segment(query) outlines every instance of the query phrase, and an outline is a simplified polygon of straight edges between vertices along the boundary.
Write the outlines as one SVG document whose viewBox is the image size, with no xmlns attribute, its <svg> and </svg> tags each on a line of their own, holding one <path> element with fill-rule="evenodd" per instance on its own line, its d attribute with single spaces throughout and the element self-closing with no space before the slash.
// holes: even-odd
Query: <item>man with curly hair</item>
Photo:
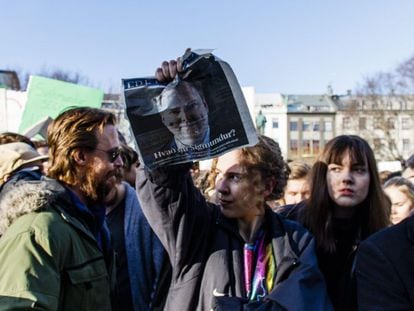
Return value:
<svg viewBox="0 0 414 311">
<path fill-rule="evenodd" d="M 332 310 L 323 277 L 319 269 L 315 252 L 315 241 L 308 231 L 297 223 L 288 221 L 272 211 L 265 202 L 281 198 L 288 176 L 288 168 L 283 158 L 278 144 L 270 137 L 260 136 L 259 141 L 255 146 L 236 149 L 219 156 L 216 167 L 216 178 L 217 204 L 207 203 L 199 190 L 195 188 L 189 171 L 191 164 L 166 167 L 151 170 L 142 166 L 138 169 L 136 186 L 139 199 L 148 221 L 166 249 L 172 266 L 172 279 L 164 310 Z M 157 80 L 164 81 L 174 78 L 179 67 L 175 61 L 165 62 L 156 72 Z"/>
</svg>

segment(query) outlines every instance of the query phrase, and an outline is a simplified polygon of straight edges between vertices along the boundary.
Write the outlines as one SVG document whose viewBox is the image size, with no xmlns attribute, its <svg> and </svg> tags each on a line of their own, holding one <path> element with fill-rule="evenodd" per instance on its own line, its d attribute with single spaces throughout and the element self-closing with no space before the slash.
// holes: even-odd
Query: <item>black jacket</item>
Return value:
<svg viewBox="0 0 414 311">
<path fill-rule="evenodd" d="M 325 278 L 329 296 L 334 306 L 335 310 L 340 311 L 357 310 L 355 276 L 355 257 L 356 251 L 359 245 L 360 237 L 360 223 L 356 217 L 351 219 L 333 219 L 333 234 L 335 238 L 336 250 L 331 253 L 317 247 L 316 252 L 318 259 L 320 269 Z M 297 221 L 303 224 L 300 216 L 306 205 L 304 201 L 294 205 L 288 205 L 280 209 L 278 213 L 283 216 L 291 220 Z"/>
<path fill-rule="evenodd" d="M 138 170 L 137 191 L 145 215 L 169 254 L 172 265 L 172 281 L 166 304 L 166 310 L 254 310 L 295 310 L 332 310 L 323 278 L 318 268 L 314 248 L 314 241 L 310 233 L 298 224 L 283 219 L 268 209 L 266 216 L 271 231 L 272 243 L 277 269 L 274 289 L 261 303 L 248 303 L 242 298 L 246 296 L 244 291 L 243 268 L 243 250 L 244 242 L 239 234 L 236 220 L 226 218 L 222 215 L 218 206 L 206 202 L 201 194 L 193 185 L 190 174 L 186 171 L 171 168 L 153 171 L 146 176 L 142 168 Z"/>
<path fill-rule="evenodd" d="M 370 237 L 361 244 L 357 253 L 356 270 L 358 301 L 358 310 L 414 310 L 414 216 L 412 216 L 398 224 L 380 231 Z"/>
</svg>

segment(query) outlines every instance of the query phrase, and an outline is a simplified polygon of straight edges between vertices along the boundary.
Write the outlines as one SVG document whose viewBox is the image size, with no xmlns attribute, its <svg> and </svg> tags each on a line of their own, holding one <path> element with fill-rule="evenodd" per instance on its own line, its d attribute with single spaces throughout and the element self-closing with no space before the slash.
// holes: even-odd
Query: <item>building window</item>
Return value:
<svg viewBox="0 0 414 311">
<path fill-rule="evenodd" d="M 379 117 L 374 117 L 373 123 L 374 129 L 381 129 L 381 118 Z"/>
<path fill-rule="evenodd" d="M 403 151 L 406 152 L 410 151 L 411 150 L 410 145 L 410 139 L 407 138 L 402 140 L 403 144 Z"/>
<path fill-rule="evenodd" d="M 319 154 L 320 150 L 320 141 L 318 140 L 313 140 L 312 143 L 313 150 L 313 154 L 315 155 Z"/>
<path fill-rule="evenodd" d="M 410 129 L 410 118 L 407 117 L 403 117 L 402 120 L 402 129 L 407 130 L 405 129 Z"/>
<path fill-rule="evenodd" d="M 364 117 L 360 117 L 359 120 L 359 129 L 362 130 L 366 130 L 366 118 Z"/>
<path fill-rule="evenodd" d="M 309 121 L 303 121 L 303 131 L 310 131 L 311 129 L 311 122 Z"/>
<path fill-rule="evenodd" d="M 350 117 L 344 117 L 343 120 L 343 129 L 350 129 L 351 127 L 351 122 Z"/>
<path fill-rule="evenodd" d="M 296 139 L 291 139 L 290 142 L 290 153 L 293 155 L 298 155 L 298 140 Z"/>
<path fill-rule="evenodd" d="M 313 131 L 315 132 L 319 132 L 320 130 L 320 125 L 319 121 L 315 121 L 313 124 Z"/>
<path fill-rule="evenodd" d="M 278 119 L 277 118 L 273 118 L 272 121 L 272 128 L 276 129 L 280 128 L 279 127 Z"/>
<path fill-rule="evenodd" d="M 396 119 L 393 117 L 391 117 L 387 119 L 387 128 L 390 129 L 395 129 L 396 127 L 395 128 Z"/>
<path fill-rule="evenodd" d="M 290 131 L 298 131 L 298 122 L 296 121 L 290 121 Z"/>
<path fill-rule="evenodd" d="M 332 121 L 325 121 L 324 124 L 324 130 L 327 132 L 332 132 Z"/>
<path fill-rule="evenodd" d="M 305 140 L 302 140 L 302 154 L 306 155 L 310 155 L 311 153 L 311 141 L 307 139 L 303 139 Z"/>
</svg>

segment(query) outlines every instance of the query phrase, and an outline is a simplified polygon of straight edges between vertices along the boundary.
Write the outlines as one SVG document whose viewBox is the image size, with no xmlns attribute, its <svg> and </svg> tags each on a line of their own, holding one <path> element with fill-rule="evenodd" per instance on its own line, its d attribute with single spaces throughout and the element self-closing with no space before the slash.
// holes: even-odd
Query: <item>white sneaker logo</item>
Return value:
<svg viewBox="0 0 414 311">
<path fill-rule="evenodd" d="M 227 294 L 218 292 L 216 288 L 214 288 L 213 292 L 213 296 L 217 297 L 221 297 L 226 296 L 226 295 Z"/>
</svg>

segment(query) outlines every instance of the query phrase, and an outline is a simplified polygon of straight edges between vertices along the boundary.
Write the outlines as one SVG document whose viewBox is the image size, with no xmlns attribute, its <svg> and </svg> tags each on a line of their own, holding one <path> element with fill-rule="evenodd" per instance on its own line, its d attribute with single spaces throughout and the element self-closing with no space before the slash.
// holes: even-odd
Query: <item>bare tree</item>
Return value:
<svg viewBox="0 0 414 311">
<path fill-rule="evenodd" d="M 353 127 L 354 131 L 372 143 L 372 146 L 377 157 L 384 160 L 404 160 L 403 154 L 402 131 L 407 126 L 407 122 L 402 123 L 402 120 L 407 121 L 408 117 L 414 125 L 414 103 L 413 99 L 414 79 L 414 55 L 412 57 L 402 62 L 394 69 L 387 72 L 379 72 L 373 75 L 366 77 L 363 81 L 356 89 L 354 94 L 345 101 L 343 114 L 353 121 Z M 367 120 L 367 124 L 362 124 L 361 119 Z"/>
<path fill-rule="evenodd" d="M 35 75 L 58 80 L 91 87 L 96 87 L 92 81 L 84 75 L 78 72 L 73 72 L 59 68 L 45 68 L 36 73 L 30 73 L 24 70 L 20 69 L 16 69 L 14 70 L 17 74 L 20 84 L 20 90 L 26 90 L 29 82 L 30 75 Z"/>
<path fill-rule="evenodd" d="M 82 74 L 78 72 L 73 72 L 59 68 L 49 69 L 44 68 L 42 71 L 37 74 L 37 75 L 49 78 L 72 83 L 87 86 L 93 86 L 91 82 L 87 77 Z"/>
</svg>

